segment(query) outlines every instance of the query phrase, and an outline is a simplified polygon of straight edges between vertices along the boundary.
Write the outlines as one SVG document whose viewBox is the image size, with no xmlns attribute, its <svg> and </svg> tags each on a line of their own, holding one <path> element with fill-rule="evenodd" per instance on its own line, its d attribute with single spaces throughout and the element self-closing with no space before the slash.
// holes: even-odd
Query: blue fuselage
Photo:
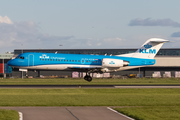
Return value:
<svg viewBox="0 0 180 120">
<path fill-rule="evenodd" d="M 86 65 L 97 66 L 101 66 L 102 64 L 102 59 L 105 58 L 122 60 L 130 62 L 128 66 L 138 66 L 151 65 L 155 64 L 155 59 L 147 59 L 128 57 L 113 56 L 97 55 L 92 55 L 74 54 L 64 54 L 46 53 L 24 53 L 22 54 L 21 54 L 17 57 L 16 58 L 9 61 L 8 64 L 8 65 L 16 67 L 27 67 L 34 66 L 51 65 Z"/>
</svg>

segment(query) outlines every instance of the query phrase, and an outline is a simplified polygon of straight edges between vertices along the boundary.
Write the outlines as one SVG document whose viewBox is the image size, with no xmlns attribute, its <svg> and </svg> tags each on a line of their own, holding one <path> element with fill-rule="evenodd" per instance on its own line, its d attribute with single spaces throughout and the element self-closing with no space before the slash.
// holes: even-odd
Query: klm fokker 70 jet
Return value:
<svg viewBox="0 0 180 120">
<path fill-rule="evenodd" d="M 148 40 L 136 51 L 136 52 L 128 54 L 117 55 L 113 56 L 103 55 L 93 55 L 73 54 L 66 54 L 46 53 L 25 53 L 18 55 L 15 59 L 9 60 L 8 65 L 13 67 L 16 68 L 26 69 L 41 70 L 56 70 L 73 71 L 86 72 L 86 77 L 85 75 L 84 79 L 90 82 L 92 78 L 89 73 L 98 73 L 111 72 L 124 70 L 141 67 L 149 65 L 153 65 L 155 64 L 155 60 L 154 58 L 157 53 L 164 43 L 168 42 L 168 40 L 166 40 L 158 38 L 152 38 Z"/>
</svg>

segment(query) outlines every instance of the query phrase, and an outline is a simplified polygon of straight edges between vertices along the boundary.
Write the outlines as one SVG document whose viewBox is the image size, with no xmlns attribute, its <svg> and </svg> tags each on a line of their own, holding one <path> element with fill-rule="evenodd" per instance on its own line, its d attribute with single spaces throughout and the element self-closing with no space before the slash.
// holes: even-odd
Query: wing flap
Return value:
<svg viewBox="0 0 180 120">
<path fill-rule="evenodd" d="M 82 67 L 78 67 L 74 66 L 76 67 L 69 67 L 67 68 L 74 69 L 92 69 L 103 68 L 99 66 L 100 67 L 95 66 L 97 67 L 92 66 L 88 67 L 80 66 Z"/>
<path fill-rule="evenodd" d="M 79 67 L 75 66 L 71 66 L 73 67 L 67 67 L 70 69 L 76 71 L 84 72 L 84 71 L 88 72 L 89 71 L 100 71 L 102 67 L 100 66 L 87 66 L 89 67 L 85 66 L 77 66 Z"/>
</svg>

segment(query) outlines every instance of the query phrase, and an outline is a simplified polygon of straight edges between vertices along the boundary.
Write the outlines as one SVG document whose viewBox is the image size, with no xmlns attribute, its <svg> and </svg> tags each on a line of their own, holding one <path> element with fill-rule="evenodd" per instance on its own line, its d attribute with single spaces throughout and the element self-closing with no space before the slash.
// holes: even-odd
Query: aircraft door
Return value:
<svg viewBox="0 0 180 120">
<path fill-rule="evenodd" d="M 28 59 L 28 66 L 34 66 L 34 55 L 33 54 L 29 54 Z"/>
<path fill-rule="evenodd" d="M 85 64 L 85 59 L 83 57 L 81 60 L 81 64 Z"/>
</svg>

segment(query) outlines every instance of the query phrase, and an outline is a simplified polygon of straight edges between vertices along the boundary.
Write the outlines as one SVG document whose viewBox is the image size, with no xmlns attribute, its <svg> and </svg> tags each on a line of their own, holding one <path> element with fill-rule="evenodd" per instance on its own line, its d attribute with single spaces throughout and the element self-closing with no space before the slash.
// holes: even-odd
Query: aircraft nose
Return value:
<svg viewBox="0 0 180 120">
<path fill-rule="evenodd" d="M 10 66 L 13 66 L 13 60 L 11 60 L 6 63 Z"/>
</svg>

